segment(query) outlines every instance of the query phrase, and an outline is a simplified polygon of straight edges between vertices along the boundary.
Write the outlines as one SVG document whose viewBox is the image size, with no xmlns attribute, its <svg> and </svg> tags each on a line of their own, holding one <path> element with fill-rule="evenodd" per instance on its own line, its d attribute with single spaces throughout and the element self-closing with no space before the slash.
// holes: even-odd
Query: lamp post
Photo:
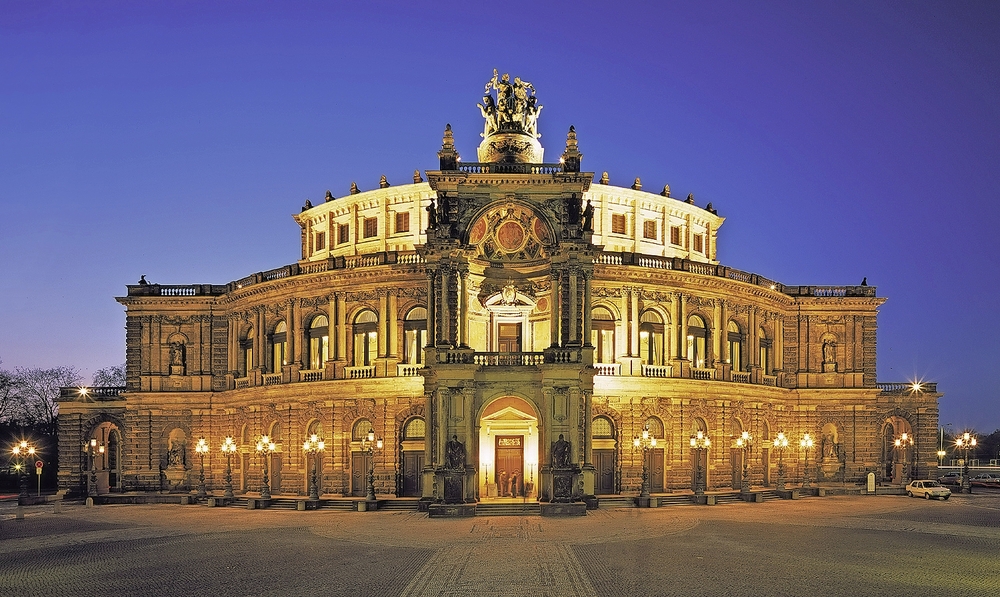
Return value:
<svg viewBox="0 0 1000 597">
<path fill-rule="evenodd" d="M 325 442 L 318 438 L 317 434 L 313 434 L 303 443 L 303 450 L 309 456 L 312 461 L 312 470 L 309 489 L 309 500 L 318 500 L 319 498 L 317 479 L 318 471 L 318 455 L 325 449 Z"/>
<path fill-rule="evenodd" d="M 779 459 L 778 466 L 777 489 L 784 491 L 785 489 L 785 468 L 783 462 L 783 455 L 789 444 L 788 439 L 783 432 L 779 432 L 772 442 L 774 449 L 777 450 Z"/>
<path fill-rule="evenodd" d="M 25 440 L 19 442 L 14 444 L 11 449 L 12 458 L 14 462 L 14 467 L 19 479 L 19 504 L 23 504 L 29 497 L 27 483 L 27 474 L 28 462 L 33 459 L 36 453 L 35 447 Z"/>
<path fill-rule="evenodd" d="M 805 462 L 803 475 L 802 488 L 806 489 L 811 487 L 811 483 L 809 473 L 809 450 L 813 448 L 814 443 L 809 433 L 805 433 L 803 437 L 800 441 L 800 446 L 804 452 Z"/>
<path fill-rule="evenodd" d="M 204 438 L 199 438 L 199 439 L 195 447 L 196 452 L 200 458 L 200 465 L 199 482 L 197 490 L 197 498 L 205 498 L 207 494 L 205 482 L 205 470 L 204 463 L 205 457 L 209 450 L 209 446 Z"/>
<path fill-rule="evenodd" d="M 962 464 L 961 487 L 961 491 L 972 494 L 971 480 L 969 476 L 969 449 L 974 450 L 977 444 L 977 438 L 968 432 L 964 432 L 960 437 L 956 438 L 956 447 L 964 451 Z"/>
<path fill-rule="evenodd" d="M 90 469 L 88 479 L 88 496 L 96 496 L 98 492 L 96 469 L 96 455 L 99 453 L 103 455 L 105 450 L 103 445 L 99 446 L 96 438 L 91 438 L 88 445 L 86 443 L 85 448 L 89 448 L 90 462 Z"/>
<path fill-rule="evenodd" d="M 641 436 L 633 438 L 633 450 L 640 450 L 642 461 L 642 482 L 639 497 L 644 498 L 650 497 L 649 486 L 648 481 L 649 475 L 647 463 L 647 455 L 650 450 L 656 447 L 657 441 L 655 437 L 651 436 L 648 427 L 644 427 Z"/>
<path fill-rule="evenodd" d="M 696 458 L 695 465 L 695 486 L 694 491 L 696 496 L 702 496 L 705 491 L 702 464 L 702 452 L 707 450 L 711 445 L 711 441 L 704 432 L 699 430 L 696 434 L 690 438 L 690 445 L 695 451 Z"/>
<path fill-rule="evenodd" d="M 905 432 L 899 437 L 895 438 L 894 443 L 895 449 L 901 451 L 902 463 L 902 472 L 901 481 L 905 482 L 909 480 L 911 476 L 907 464 L 907 455 L 909 448 L 913 446 L 913 441 L 912 436 Z"/>
<path fill-rule="evenodd" d="M 369 456 L 368 487 L 366 501 L 376 501 L 374 485 L 374 455 L 376 451 L 381 451 L 384 444 L 382 438 L 376 438 L 374 431 L 370 429 L 367 435 L 363 438 L 361 443 L 362 451 L 367 452 Z"/>
<path fill-rule="evenodd" d="M 737 439 L 737 447 L 741 449 L 743 453 L 742 464 L 742 473 L 740 490 L 742 499 L 749 502 L 750 496 L 750 488 L 749 461 L 752 444 L 752 437 L 748 431 L 743 431 Z"/>
<path fill-rule="evenodd" d="M 270 500 L 271 497 L 268 474 L 268 461 L 271 454 L 275 451 L 276 447 L 275 443 L 265 434 L 256 444 L 255 448 L 258 454 L 262 455 L 262 484 L 260 493 L 262 500 Z"/>
<path fill-rule="evenodd" d="M 226 468 L 224 498 L 229 499 L 235 498 L 234 497 L 232 482 L 232 478 L 231 459 L 233 455 L 237 450 L 237 446 L 234 440 L 231 436 L 227 436 L 224 441 L 221 447 L 222 452 L 225 454 L 227 464 Z"/>
</svg>

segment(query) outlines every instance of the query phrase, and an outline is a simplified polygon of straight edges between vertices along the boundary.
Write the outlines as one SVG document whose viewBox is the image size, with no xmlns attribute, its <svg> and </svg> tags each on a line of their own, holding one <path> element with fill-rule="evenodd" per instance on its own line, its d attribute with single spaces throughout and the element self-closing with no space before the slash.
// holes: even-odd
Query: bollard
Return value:
<svg viewBox="0 0 1000 597">
<path fill-rule="evenodd" d="M 15 519 L 18 520 L 24 520 L 24 511 L 23 507 L 19 505 L 16 509 L 15 515 Z"/>
</svg>

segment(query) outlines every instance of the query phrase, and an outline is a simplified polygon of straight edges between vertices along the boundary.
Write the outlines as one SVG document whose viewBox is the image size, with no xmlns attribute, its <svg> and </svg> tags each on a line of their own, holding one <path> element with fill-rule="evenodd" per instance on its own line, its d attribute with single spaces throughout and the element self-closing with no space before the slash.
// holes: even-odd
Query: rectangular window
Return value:
<svg viewBox="0 0 1000 597">
<path fill-rule="evenodd" d="M 322 250 L 326 248 L 325 237 L 325 232 L 319 232 L 315 234 L 315 250 L 317 251 Z"/>
<path fill-rule="evenodd" d="M 348 243 L 350 239 L 350 235 L 349 224 L 340 224 L 337 229 L 338 231 L 338 244 Z"/>
<path fill-rule="evenodd" d="M 376 237 L 378 234 L 377 218 L 364 218 L 363 227 L 363 238 L 367 239 Z"/>
<path fill-rule="evenodd" d="M 397 212 L 395 215 L 395 231 L 397 234 L 400 233 L 409 232 L 409 212 Z"/>
<path fill-rule="evenodd" d="M 681 230 L 679 226 L 670 226 L 670 240 L 671 244 L 676 245 L 681 245 Z"/>
<path fill-rule="evenodd" d="M 694 237 L 694 251 L 699 253 L 703 253 L 703 236 L 700 234 L 696 234 Z"/>
<path fill-rule="evenodd" d="M 611 232 L 617 234 L 626 234 L 626 222 L 624 214 L 611 214 Z"/>
<path fill-rule="evenodd" d="M 645 220 L 643 227 L 643 238 L 648 239 L 657 240 L 657 222 L 654 220 Z"/>
</svg>

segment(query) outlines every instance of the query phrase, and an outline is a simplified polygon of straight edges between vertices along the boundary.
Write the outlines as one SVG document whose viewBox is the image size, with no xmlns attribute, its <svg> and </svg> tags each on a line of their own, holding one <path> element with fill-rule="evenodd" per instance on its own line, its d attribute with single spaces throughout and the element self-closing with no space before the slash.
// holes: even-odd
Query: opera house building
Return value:
<svg viewBox="0 0 1000 597">
<path fill-rule="evenodd" d="M 638 178 L 616 187 L 605 173 L 585 171 L 576 132 L 571 126 L 559 156 L 545 160 L 536 127 L 541 107 L 530 82 L 493 75 L 480 104 L 485 123 L 476 161 L 460 159 L 450 126 L 445 129 L 436 169 L 413 173 L 412 182 L 345 191 L 295 213 L 302 253 L 290 264 L 219 284 L 158 284 L 142 279 L 117 300 L 126 311 L 126 387 L 64 389 L 59 404 L 59 484 L 65 494 L 187 493 L 232 498 L 375 501 L 370 507 L 407 498 L 415 506 L 466 509 L 506 499 L 572 511 L 572 506 L 671 495 L 698 498 L 714 492 L 864 484 L 871 472 L 880 484 L 935 475 L 939 393 L 934 384 L 876 382 L 877 311 L 884 301 L 870 285 L 795 285 L 727 266 L 718 260 L 724 219 L 711 205 L 672 196 L 667 186 L 646 190 Z"/>
</svg>

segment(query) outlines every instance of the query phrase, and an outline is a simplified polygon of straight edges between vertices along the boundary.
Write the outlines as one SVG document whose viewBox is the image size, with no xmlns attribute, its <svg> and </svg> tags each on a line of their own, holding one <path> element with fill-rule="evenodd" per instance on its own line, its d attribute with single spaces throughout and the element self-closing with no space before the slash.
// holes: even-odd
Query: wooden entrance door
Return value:
<svg viewBox="0 0 1000 597">
<path fill-rule="evenodd" d="M 741 483 L 743 460 L 743 450 L 738 448 L 733 448 L 731 451 L 732 475 L 732 489 L 741 489 Z"/>
<path fill-rule="evenodd" d="M 269 485 L 272 493 L 280 493 L 282 472 L 282 455 L 279 453 L 272 453 L 271 458 L 269 474 Z"/>
<path fill-rule="evenodd" d="M 646 464 L 648 475 L 649 491 L 654 492 L 663 492 L 665 483 L 664 464 L 664 450 L 659 448 L 655 448 L 647 451 L 646 458 Z"/>
<path fill-rule="evenodd" d="M 498 352 L 516 353 L 521 351 L 521 323 L 498 323 Z"/>
<path fill-rule="evenodd" d="M 520 495 L 523 487 L 523 436 L 501 436 L 497 435 L 495 441 L 495 468 L 498 487 L 498 496 L 503 497 L 515 497 Z"/>
<path fill-rule="evenodd" d="M 367 477 L 369 469 L 371 465 L 371 459 L 368 452 L 352 452 L 352 458 L 351 495 L 360 497 L 367 495 Z"/>
<path fill-rule="evenodd" d="M 612 449 L 595 449 L 593 451 L 595 470 L 596 468 L 595 490 L 596 494 L 603 495 L 611 494 L 615 493 L 615 451 Z"/>
<path fill-rule="evenodd" d="M 418 497 L 422 495 L 422 471 L 424 464 L 424 451 L 408 451 L 403 452 L 402 475 L 402 496 Z"/>
</svg>

